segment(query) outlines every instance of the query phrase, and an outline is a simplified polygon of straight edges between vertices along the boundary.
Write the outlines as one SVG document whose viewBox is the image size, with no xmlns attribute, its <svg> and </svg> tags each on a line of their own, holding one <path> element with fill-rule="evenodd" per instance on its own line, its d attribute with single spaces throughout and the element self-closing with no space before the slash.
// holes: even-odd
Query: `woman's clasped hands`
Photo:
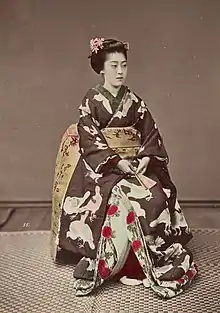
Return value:
<svg viewBox="0 0 220 313">
<path fill-rule="evenodd" d="M 139 160 L 138 166 L 136 167 L 133 165 L 132 164 L 129 160 L 123 159 L 118 162 L 117 166 L 123 173 L 132 175 L 137 174 L 143 174 L 146 172 L 150 159 L 149 157 L 143 157 L 143 158 Z"/>
</svg>

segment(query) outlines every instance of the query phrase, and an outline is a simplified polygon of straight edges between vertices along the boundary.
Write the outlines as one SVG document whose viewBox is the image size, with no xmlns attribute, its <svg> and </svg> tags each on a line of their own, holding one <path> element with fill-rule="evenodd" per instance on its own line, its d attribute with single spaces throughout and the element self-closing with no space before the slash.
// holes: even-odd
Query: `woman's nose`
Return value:
<svg viewBox="0 0 220 313">
<path fill-rule="evenodd" d="M 122 72 L 122 67 L 120 66 L 118 66 L 117 71 L 118 74 L 121 74 Z"/>
</svg>

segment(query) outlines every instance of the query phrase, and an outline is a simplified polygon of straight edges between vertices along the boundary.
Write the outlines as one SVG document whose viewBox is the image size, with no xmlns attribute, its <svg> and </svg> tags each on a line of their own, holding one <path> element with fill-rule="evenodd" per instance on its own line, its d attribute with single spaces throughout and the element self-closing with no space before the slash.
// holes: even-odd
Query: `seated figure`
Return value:
<svg viewBox="0 0 220 313">
<path fill-rule="evenodd" d="M 163 298 L 171 298 L 183 292 L 190 284 L 198 272 L 192 254 L 186 246 L 193 236 L 178 202 L 176 188 L 170 177 L 167 165 L 169 160 L 161 135 L 145 101 L 126 86 L 128 44 L 114 39 L 95 38 L 90 41 L 91 52 L 90 59 L 92 69 L 104 79 L 102 83 L 88 90 L 79 108 L 80 117 L 77 125 L 71 125 L 63 136 L 57 159 L 53 192 L 52 240 L 54 260 L 60 251 L 68 251 L 79 258 L 74 271 L 76 296 L 88 295 L 107 280 L 115 280 L 130 285 L 142 284 Z"/>
</svg>

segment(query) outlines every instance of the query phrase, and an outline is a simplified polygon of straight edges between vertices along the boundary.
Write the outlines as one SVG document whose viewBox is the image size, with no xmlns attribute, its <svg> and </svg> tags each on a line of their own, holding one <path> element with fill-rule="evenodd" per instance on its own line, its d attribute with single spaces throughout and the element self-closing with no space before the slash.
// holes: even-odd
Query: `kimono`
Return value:
<svg viewBox="0 0 220 313">
<path fill-rule="evenodd" d="M 126 265 L 132 254 L 139 267 L 139 271 L 133 270 L 133 278 L 141 278 L 144 285 L 153 290 L 159 297 L 170 298 L 182 293 L 190 284 L 197 273 L 197 267 L 193 260 L 192 254 L 185 245 L 192 239 L 192 234 L 178 202 L 176 188 L 170 177 L 168 167 L 168 156 L 163 141 L 156 124 L 145 102 L 127 87 L 123 85 L 115 97 L 102 86 L 98 85 L 88 91 L 79 108 L 80 116 L 77 126 L 76 135 L 71 137 L 73 141 L 67 148 L 66 155 L 70 146 L 77 146 L 78 158 L 75 162 L 70 178 L 63 193 L 59 223 L 58 245 L 60 249 L 68 250 L 79 256 L 79 261 L 74 271 L 76 295 L 88 295 L 107 280 L 113 279 L 122 273 L 126 273 Z M 125 174 L 117 168 L 117 163 L 123 158 L 127 158 L 133 164 L 138 164 L 141 158 L 148 156 L 150 160 L 146 174 L 132 175 Z M 65 164 L 67 169 L 72 164 Z"/>
</svg>

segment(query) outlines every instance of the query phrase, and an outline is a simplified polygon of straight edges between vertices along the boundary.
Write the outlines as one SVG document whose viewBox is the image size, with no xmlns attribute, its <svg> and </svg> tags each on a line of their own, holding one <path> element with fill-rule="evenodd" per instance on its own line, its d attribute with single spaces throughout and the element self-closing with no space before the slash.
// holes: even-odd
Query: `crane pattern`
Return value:
<svg viewBox="0 0 220 313">
<path fill-rule="evenodd" d="M 177 267 L 182 269 L 182 274 L 190 270 L 191 280 L 196 272 L 191 254 L 184 250 L 184 246 L 193 237 L 176 198 L 175 187 L 169 176 L 167 167 L 168 157 L 163 142 L 156 124 L 149 111 L 148 105 L 128 88 L 122 89 L 124 95 L 113 99 L 96 88 L 92 88 L 88 91 L 80 107 L 80 118 L 78 124 L 80 159 L 72 176 L 63 200 L 60 233 L 60 245 L 82 255 L 91 260 L 100 260 L 100 255 L 105 256 L 105 263 L 114 262 L 126 255 L 124 250 L 118 253 L 115 245 L 128 237 L 130 244 L 134 245 L 134 250 L 141 246 L 144 248 L 136 254 L 142 265 L 148 265 L 156 271 L 152 274 L 155 284 L 151 284 L 151 288 L 164 297 L 171 297 L 183 291 L 181 285 L 186 285 L 187 277 L 181 277 L 181 282 L 173 281 L 173 272 Z M 102 167 L 118 154 L 107 143 L 101 129 L 110 127 L 114 127 L 119 129 L 119 137 L 127 135 L 120 130 L 127 126 L 135 129 L 139 133 L 141 140 L 141 147 L 139 151 L 134 150 L 135 157 L 139 159 L 150 155 L 153 162 L 151 172 L 155 178 L 156 184 L 146 188 L 139 185 L 135 178 L 128 179 L 119 173 L 109 172 L 102 174 Z M 90 288 L 85 281 L 79 280 L 77 286 L 87 294 L 100 284 L 93 279 Z M 124 203 L 128 204 L 129 209 L 124 211 L 124 216 L 115 229 L 112 223 L 123 217 L 120 213 L 125 209 Z M 119 203 L 111 202 L 114 190 L 121 197 Z M 96 261 L 94 269 L 94 278 L 100 266 Z M 113 205 L 111 212 L 114 216 L 108 214 L 108 207 Z M 102 274 L 106 274 L 109 268 L 103 267 Z M 176 290 L 166 290 L 167 285 L 172 286 Z M 128 220 L 135 215 L 135 220 Z M 121 228 L 129 222 L 125 229 Z M 156 269 L 153 262 L 158 265 Z M 88 263 L 94 265 L 94 261 Z M 131 139 L 131 143 L 136 139 Z"/>
</svg>

